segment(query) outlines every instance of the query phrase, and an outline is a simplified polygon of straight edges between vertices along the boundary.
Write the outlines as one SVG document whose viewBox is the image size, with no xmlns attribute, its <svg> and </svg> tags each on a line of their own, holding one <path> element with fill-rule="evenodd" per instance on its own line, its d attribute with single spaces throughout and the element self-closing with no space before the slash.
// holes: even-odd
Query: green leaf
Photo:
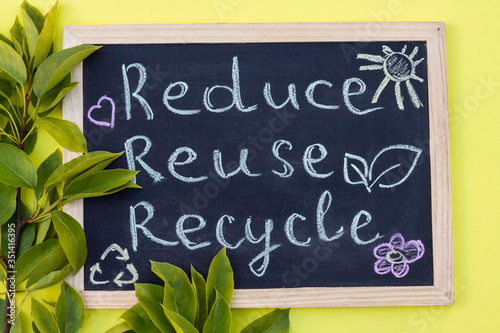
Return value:
<svg viewBox="0 0 500 333">
<path fill-rule="evenodd" d="M 40 65 L 46 58 L 49 53 L 52 46 L 55 34 L 57 17 L 58 13 L 58 2 L 50 9 L 45 18 L 45 22 L 41 31 L 36 45 L 35 52 L 35 67 L 39 67 Z"/>
<path fill-rule="evenodd" d="M 90 153 L 80 156 L 62 165 L 61 167 L 57 168 L 47 181 L 44 187 L 48 188 L 67 179 L 75 176 L 93 167 L 99 163 L 108 160 L 114 160 L 123 154 L 123 152 L 119 153 L 111 153 L 103 151 L 95 151 Z"/>
<path fill-rule="evenodd" d="M 53 271 L 42 277 L 36 281 L 32 281 L 29 278 L 25 288 L 33 287 L 33 290 L 37 290 L 47 288 L 56 284 L 64 280 L 73 270 L 72 266 L 69 263 L 60 270 Z"/>
<path fill-rule="evenodd" d="M 135 284 L 135 290 L 137 298 L 144 309 L 153 322 L 159 329 L 163 333 L 175 333 L 175 331 L 170 323 L 163 310 L 161 304 L 163 297 L 163 288 L 160 286 L 149 284 Z"/>
<path fill-rule="evenodd" d="M 12 326 L 11 327 L 10 333 L 22 333 L 22 327 L 21 314 L 18 314 Z M 0 299 L 0 307 L 1 309 L 5 309 L 5 299 Z M 0 316 L 0 327 L 2 327 L 3 329 L 4 319 L 4 315 Z M 10 316 L 8 319 L 10 320 Z"/>
<path fill-rule="evenodd" d="M 70 263 L 73 267 L 75 271 L 79 271 L 86 261 L 87 253 L 87 249 L 85 235 L 82 226 L 70 215 L 61 211 L 55 210 L 51 212 L 52 220 L 60 241 L 62 247 Z"/>
<path fill-rule="evenodd" d="M 22 57 L 23 53 L 22 47 L 23 41 L 25 37 L 25 32 L 23 27 L 21 23 L 20 22 L 19 17 L 16 17 L 15 23 L 14 24 L 10 30 L 10 32 L 12 39 L 12 43 L 14 44 L 14 48 L 18 54 Z"/>
<path fill-rule="evenodd" d="M 28 48 L 30 58 L 33 58 L 35 54 L 35 48 L 39 35 L 38 29 L 37 28 L 35 24 L 31 18 L 26 12 L 24 9 L 21 9 L 27 40 Z"/>
<path fill-rule="evenodd" d="M 14 94 L 14 87 L 13 87 L 11 82 L 2 80 L 1 82 L 0 80 L 0 96 L 7 101 L 11 99 Z"/>
<path fill-rule="evenodd" d="M 47 218 L 42 221 L 38 223 L 37 222 L 38 227 L 36 235 L 36 239 L 35 244 L 39 244 L 45 240 L 46 236 L 48 231 L 51 226 L 52 219 L 51 218 Z"/>
<path fill-rule="evenodd" d="M 111 189 L 103 193 L 105 195 L 113 194 L 117 192 L 121 191 L 128 188 L 141 189 L 142 187 L 138 185 L 131 180 L 129 180 L 129 181 L 122 185 Z"/>
<path fill-rule="evenodd" d="M 1 226 L 1 249 L 4 254 L 8 253 L 9 237 L 9 226 L 13 227 L 16 223 L 16 218 L 17 218 L 16 214 L 13 214 L 8 221 Z M 23 230 L 21 234 L 20 242 L 17 256 L 19 257 L 19 251 L 25 251 L 27 246 L 29 246 L 29 242 L 33 240 L 32 235 L 33 230 L 27 226 L 24 229 L 28 228 L 28 231 Z M 31 212 L 27 206 L 21 200 L 21 220 L 25 220 L 31 216 Z M 23 239 L 23 236 L 26 236 L 26 239 Z"/>
<path fill-rule="evenodd" d="M 34 77 L 33 88 L 36 95 L 40 97 L 45 92 L 49 90 L 62 80 L 72 69 L 74 67 L 88 56 L 101 47 L 91 46 L 93 45 L 78 45 L 55 53 L 50 56 L 41 63 Z"/>
<path fill-rule="evenodd" d="M 4 224 L 14 213 L 16 209 L 16 196 L 17 192 L 15 187 L 0 183 L 0 225 Z"/>
<path fill-rule="evenodd" d="M 36 198 L 40 198 L 41 194 L 43 193 L 44 185 L 51 174 L 58 168 L 62 165 L 62 154 L 60 149 L 56 149 L 53 153 L 46 158 L 40 165 L 37 170 L 37 183 L 35 189 Z"/>
<path fill-rule="evenodd" d="M 127 322 L 122 322 L 105 331 L 105 333 L 134 333 L 134 329 L 133 331 L 130 326 Z M 159 332 L 158 330 L 154 332 Z M 147 332 L 151 332 L 149 331 L 144 331 Z"/>
<path fill-rule="evenodd" d="M 24 228 L 21 233 L 18 252 L 17 255 L 18 257 L 25 253 L 33 244 L 33 242 L 35 238 L 35 224 L 29 224 L 24 227 Z"/>
<path fill-rule="evenodd" d="M 33 297 L 31 305 L 31 309 L 32 317 L 36 325 L 40 332 L 45 333 L 59 333 L 60 331 L 55 320 L 54 316 L 47 307 Z"/>
<path fill-rule="evenodd" d="M 0 183 L 2 183 L 17 187 L 30 188 L 35 188 L 37 177 L 35 167 L 27 155 L 19 149 L 11 145 L 0 143 Z"/>
<path fill-rule="evenodd" d="M 11 40 L 7 37 L 4 35 L 0 33 L 0 40 L 4 42 L 11 47 L 14 48 L 14 47 Z"/>
<path fill-rule="evenodd" d="M 44 258 L 40 262 L 29 276 L 28 278 L 27 285 L 31 286 L 35 284 L 40 280 L 52 272 L 61 270 L 65 266 L 69 263 L 62 249 L 62 247 L 58 247 L 51 253 Z"/>
<path fill-rule="evenodd" d="M 85 138 L 83 134 L 76 124 L 69 121 L 49 117 L 40 118 L 37 122 L 38 126 L 39 126 L 45 130 L 62 146 L 67 149 L 74 152 L 80 152 L 84 153 L 87 152 L 87 143 Z"/>
<path fill-rule="evenodd" d="M 25 153 L 29 155 L 34 149 L 36 144 L 38 135 L 38 131 L 36 130 L 34 130 L 26 139 L 23 144 L 24 148 L 23 150 Z"/>
<path fill-rule="evenodd" d="M 96 172 L 71 183 L 64 191 L 63 198 L 71 198 L 73 199 L 94 196 L 101 193 L 103 194 L 108 191 L 125 184 L 135 176 L 138 172 L 124 169 L 115 169 L 111 170 L 105 170 Z"/>
<path fill-rule="evenodd" d="M 229 304 L 231 304 L 232 297 L 234 289 L 233 271 L 226 253 L 226 249 L 224 247 L 214 258 L 209 269 L 207 280 L 207 300 L 208 308 L 210 309 L 216 298 L 216 289 Z"/>
<path fill-rule="evenodd" d="M 63 282 L 61 286 L 61 293 L 56 303 L 55 312 L 56 321 L 61 331 L 67 333 L 77 333 L 83 325 L 85 317 L 85 312 L 84 303 L 82 298 L 75 289 L 74 289 L 65 282 Z"/>
<path fill-rule="evenodd" d="M 36 326 L 35 322 L 33 320 L 32 325 L 32 327 L 33 333 L 41 333 L 40 331 Z"/>
<path fill-rule="evenodd" d="M 151 261 L 151 270 L 171 287 L 164 290 L 164 304 L 166 305 L 165 299 L 169 298 L 172 300 L 175 307 L 174 309 L 167 308 L 176 312 L 179 314 L 192 324 L 194 324 L 196 315 L 196 294 L 187 276 L 183 270 L 175 266 L 168 263 L 163 263 Z"/>
<path fill-rule="evenodd" d="M 289 332 L 289 309 L 276 309 L 257 319 L 244 328 L 240 333 L 251 333 L 255 332 L 270 333 L 285 333 Z"/>
<path fill-rule="evenodd" d="M 14 321 L 14 323 L 11 327 L 10 333 L 23 333 L 23 327 L 21 318 L 21 314 L 18 314 L 18 315 Z"/>
<path fill-rule="evenodd" d="M 131 308 L 126 311 L 121 317 L 126 321 L 135 332 L 162 333 L 155 325 L 143 307 L 139 302 Z"/>
<path fill-rule="evenodd" d="M 27 75 L 26 68 L 24 62 L 22 58 L 16 51 L 3 41 L 0 41 L 0 78 L 13 82 L 21 83 L 19 84 L 23 85 L 26 81 Z"/>
<path fill-rule="evenodd" d="M 207 301 L 206 294 L 206 283 L 202 275 L 195 270 L 193 266 L 191 266 L 191 281 L 197 295 L 197 302 L 198 302 L 196 318 L 195 322 L 195 326 L 200 332 L 204 325 L 208 315 Z"/>
<path fill-rule="evenodd" d="M 0 307 L 1 309 L 5 309 L 5 299 L 0 299 Z M 3 329 L 4 320 L 4 316 L 0 316 L 0 324 Z"/>
<path fill-rule="evenodd" d="M 230 328 L 231 320 L 231 312 L 228 304 L 223 296 L 215 289 L 216 298 L 212 308 L 205 324 L 203 328 L 203 333 L 228 333 Z"/>
<path fill-rule="evenodd" d="M 77 181 L 81 179 L 97 172 L 103 170 L 113 162 L 113 160 L 109 159 L 111 160 L 106 160 L 97 164 L 94 166 L 74 177 L 70 178 L 66 181 L 64 185 L 64 189 L 66 189 L 73 181 Z"/>
<path fill-rule="evenodd" d="M 60 86 L 58 85 L 49 91 L 41 97 L 41 102 L 37 110 L 38 114 L 42 114 L 49 110 L 51 110 L 57 106 L 62 100 L 79 82 L 70 82 L 68 83 L 64 82 L 64 84 Z"/>
<path fill-rule="evenodd" d="M 65 263 L 60 261 L 63 256 L 64 258 L 64 253 L 58 239 L 52 239 L 41 243 L 32 247 L 19 257 L 15 265 L 15 268 L 17 272 L 16 279 L 16 283 L 21 283 L 29 277 L 32 278 L 35 276 L 43 276 Z"/>
<path fill-rule="evenodd" d="M 31 5 L 26 1 L 23 1 L 21 7 L 29 16 L 33 22 L 36 26 L 38 31 L 41 31 L 43 26 L 44 26 L 44 15 L 35 7 Z"/>
<path fill-rule="evenodd" d="M 199 331 L 194 327 L 192 323 L 182 316 L 176 312 L 170 310 L 164 306 L 163 307 L 166 315 L 174 329 L 175 329 L 176 333 L 199 333 Z"/>
</svg>

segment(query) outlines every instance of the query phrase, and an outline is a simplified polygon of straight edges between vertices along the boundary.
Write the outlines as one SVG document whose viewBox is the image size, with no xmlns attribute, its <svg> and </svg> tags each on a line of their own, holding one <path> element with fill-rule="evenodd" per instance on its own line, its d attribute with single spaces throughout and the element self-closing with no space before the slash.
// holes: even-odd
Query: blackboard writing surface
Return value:
<svg viewBox="0 0 500 333">
<path fill-rule="evenodd" d="M 82 290 L 91 293 L 133 293 L 133 282 L 159 282 L 151 272 L 149 260 L 170 262 L 188 271 L 191 264 L 205 274 L 211 259 L 223 246 L 227 247 L 235 274 L 235 286 L 241 294 L 258 291 L 281 295 L 283 299 L 308 290 L 374 290 L 379 287 L 388 291 L 436 288 L 443 236 L 436 217 L 436 178 L 449 170 L 436 170 L 434 108 L 433 40 L 424 38 L 390 38 L 364 41 L 303 39 L 295 40 L 246 40 L 139 42 L 102 43 L 103 47 L 83 62 L 80 121 L 91 150 L 126 151 L 112 166 L 141 170 L 135 180 L 143 189 L 131 189 L 112 196 L 84 201 L 82 217 L 89 247 L 88 257 L 79 282 Z M 364 304 L 377 304 L 374 299 Z"/>
</svg>

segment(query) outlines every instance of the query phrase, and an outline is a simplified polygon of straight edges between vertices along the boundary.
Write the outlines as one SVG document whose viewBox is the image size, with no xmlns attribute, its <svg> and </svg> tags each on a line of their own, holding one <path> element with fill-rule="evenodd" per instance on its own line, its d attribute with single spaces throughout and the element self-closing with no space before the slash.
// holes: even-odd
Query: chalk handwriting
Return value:
<svg viewBox="0 0 500 333">
<path fill-rule="evenodd" d="M 232 57 L 231 75 L 232 85 L 215 85 L 205 87 L 201 102 L 205 110 L 214 113 L 223 113 L 233 109 L 246 113 L 254 111 L 259 108 L 258 102 L 246 107 L 243 101 L 243 89 L 240 82 L 240 69 L 238 55 Z M 341 93 L 346 108 L 355 115 L 363 115 L 374 111 L 383 109 L 383 107 L 377 107 L 361 110 L 354 106 L 351 97 L 363 95 L 366 90 L 366 84 L 360 78 L 352 77 L 345 80 L 341 86 L 336 87 L 329 81 L 321 79 L 309 83 L 303 94 L 310 105 L 321 110 L 335 110 L 340 109 L 341 105 L 320 103 L 315 98 L 315 91 L 322 88 L 330 89 L 337 88 Z M 154 112 L 145 97 L 141 92 L 145 86 L 148 75 L 146 67 L 140 63 L 133 63 L 128 65 L 122 64 L 122 71 L 126 120 L 132 120 L 132 97 L 138 101 L 146 116 L 146 120 L 154 120 Z M 168 84 L 163 93 L 161 103 L 172 113 L 185 116 L 193 116 L 201 113 L 201 108 L 183 109 L 176 107 L 172 103 L 182 105 L 182 98 L 193 98 L 188 96 L 189 84 L 183 81 L 175 81 Z M 297 85 L 293 82 L 288 84 L 288 97 L 281 104 L 277 104 L 272 95 L 271 82 L 265 82 L 261 91 L 266 105 L 275 110 L 284 109 L 288 104 L 297 110 L 300 110 L 297 94 Z M 222 92 L 228 92 L 231 96 L 231 102 L 226 105 L 218 105 L 214 95 L 218 95 Z M 135 89 L 132 93 L 128 72 L 132 69 L 137 70 L 139 75 Z M 407 87 L 414 104 L 422 106 L 411 83 L 406 79 Z M 394 78 L 401 77 L 401 73 L 396 73 L 399 69 L 398 64 L 392 64 L 393 60 L 389 60 L 388 71 L 393 74 Z M 371 103 L 376 103 L 381 92 L 390 79 L 386 77 L 374 97 Z M 412 58 L 414 54 L 407 56 L 402 53 L 395 53 L 394 57 L 404 57 L 415 66 L 424 59 L 413 62 Z M 357 58 L 378 61 L 384 57 L 359 54 Z M 360 70 L 371 70 L 381 68 L 385 65 L 360 66 Z M 413 73 L 408 77 L 417 80 L 422 80 Z M 400 79 L 396 84 L 396 89 L 399 89 Z M 402 98 L 397 101 L 402 104 Z M 359 87 L 356 91 L 355 84 Z M 400 92 L 397 96 L 401 96 Z"/>
<path fill-rule="evenodd" d="M 132 243 L 132 248 L 134 252 L 138 251 L 138 230 L 142 231 L 143 235 L 152 242 L 165 246 L 173 246 L 182 245 L 188 250 L 193 251 L 202 249 L 213 244 L 206 233 L 209 228 L 206 220 L 200 214 L 185 214 L 180 216 L 175 224 L 175 233 L 179 241 L 169 241 L 155 237 L 145 224 L 152 223 L 151 228 L 157 228 L 158 219 L 154 220 L 155 209 L 151 203 L 143 201 L 134 206 L 130 206 L 130 228 Z M 251 244 L 264 246 L 262 251 L 253 257 L 248 264 L 250 270 L 256 277 L 263 277 L 271 262 L 271 254 L 283 244 L 272 244 L 274 225 L 273 219 L 264 219 L 264 231 L 260 236 L 256 236 L 254 229 L 262 230 L 262 226 L 258 226 L 262 219 L 255 219 L 251 216 L 247 216 L 244 231 L 244 237 L 240 236 L 236 243 L 229 242 L 226 238 L 226 233 L 235 237 L 233 232 L 227 232 L 227 228 L 237 224 L 234 217 L 224 213 L 216 222 L 215 233 L 215 239 L 221 245 L 231 250 L 238 249 L 245 241 Z M 331 207 L 333 198 L 330 192 L 326 190 L 320 196 L 317 205 L 315 220 L 318 239 L 324 242 L 332 242 L 344 236 L 344 226 L 340 226 L 332 236 L 327 236 L 327 227 L 330 231 L 333 227 L 330 219 L 324 219 Z M 292 213 L 286 220 L 283 231 L 289 242 L 293 245 L 301 247 L 310 247 L 313 237 L 305 237 L 300 227 L 308 223 L 307 217 L 297 213 Z M 356 245 L 364 246 L 374 242 L 382 237 L 379 233 L 367 240 L 361 239 L 358 234 L 359 230 L 369 225 L 372 220 L 371 213 L 361 209 L 354 217 L 350 226 L 350 234 L 353 241 Z M 136 209 L 146 209 L 147 217 L 138 225 L 136 219 Z M 111 247 L 105 252 L 117 251 L 127 258 L 128 254 L 122 250 Z M 188 236 L 197 233 L 197 242 L 192 241 Z M 189 229 L 186 225 L 188 221 L 195 221 L 195 226 L 191 223 Z M 99 272 L 98 266 L 92 268 L 95 272 Z M 329 225 L 325 227 L 325 220 L 329 221 Z M 301 241 L 296 237 L 301 234 Z M 105 284 L 110 281 L 101 281 Z M 201 235 L 204 239 L 200 240 Z"/>
<path fill-rule="evenodd" d="M 279 155 L 279 148 L 283 145 L 287 146 L 286 149 L 291 150 L 293 149 L 292 145 L 289 141 L 283 140 L 278 140 L 273 143 L 273 147 L 272 148 L 273 154 L 279 161 L 283 163 L 284 170 L 283 172 L 279 172 L 275 170 L 272 170 L 272 172 L 282 178 L 287 178 L 293 175 L 294 169 L 292 165 L 287 161 L 281 157 Z"/>
<path fill-rule="evenodd" d="M 289 96 L 288 97 L 282 104 L 278 105 L 276 105 L 273 99 L 271 92 L 271 84 L 269 83 L 265 83 L 264 90 L 263 94 L 267 104 L 275 109 L 280 109 L 284 107 L 289 103 L 291 103 L 295 109 L 299 110 L 300 108 L 297 100 L 296 91 L 296 87 L 293 83 L 288 86 L 288 92 Z"/>
<path fill-rule="evenodd" d="M 143 87 L 146 81 L 147 75 L 146 68 L 142 64 L 138 63 L 134 63 L 127 66 L 126 67 L 124 63 L 122 66 L 123 84 L 124 88 L 125 104 L 125 108 L 127 120 L 131 120 L 131 96 L 137 99 L 145 111 L 147 120 L 152 120 L 154 117 L 153 111 L 148 103 L 139 93 Z M 136 68 L 139 72 L 139 80 L 135 91 L 131 95 L 130 90 L 130 86 L 127 71 L 132 68 Z"/>
<path fill-rule="evenodd" d="M 165 246 L 174 246 L 178 244 L 178 241 L 167 241 L 154 236 L 151 232 L 145 225 L 153 218 L 154 214 L 154 206 L 146 201 L 142 201 L 134 206 L 129 206 L 130 212 L 130 229 L 132 241 L 132 247 L 133 251 L 137 251 L 138 243 L 137 234 L 137 230 L 140 229 L 144 234 L 148 238 L 152 241 L 158 244 Z M 137 224 L 136 219 L 136 209 L 139 207 L 143 207 L 147 213 L 147 217 L 139 224 Z"/>
<path fill-rule="evenodd" d="M 311 105 L 321 109 L 329 109 L 331 110 L 338 109 L 341 107 L 338 105 L 329 105 L 321 104 L 315 101 L 314 96 L 314 92 L 317 85 L 325 85 L 329 88 L 330 88 L 334 85 L 328 81 L 324 80 L 319 80 L 312 82 L 308 87 L 305 92 L 305 95 L 307 100 Z M 348 102 L 351 107 L 352 107 L 352 105 L 349 100 Z M 345 95 L 345 90 L 344 92 L 344 97 Z"/>
<path fill-rule="evenodd" d="M 144 169 L 153 180 L 153 183 L 157 183 L 163 180 L 164 178 L 160 173 L 154 170 L 147 164 L 141 159 L 148 153 L 152 146 L 151 140 L 146 136 L 142 135 L 138 135 L 126 140 L 124 144 L 125 148 L 126 155 L 128 168 L 130 170 L 136 170 L 135 164 L 136 160 Z M 132 143 L 137 140 L 143 140 L 146 144 L 144 149 L 139 155 L 135 156 L 133 150 Z M 136 182 L 136 176 L 131 180 Z"/>
<path fill-rule="evenodd" d="M 232 74 L 233 87 L 226 86 L 222 85 L 216 85 L 210 88 L 206 87 L 203 98 L 203 103 L 205 107 L 208 111 L 219 113 L 224 112 L 229 110 L 235 106 L 239 111 L 244 112 L 249 112 L 253 111 L 257 109 L 257 104 L 246 108 L 243 104 L 241 95 L 240 80 L 239 71 L 238 56 L 233 57 Z M 233 100 L 231 104 L 225 107 L 216 108 L 213 104 L 211 100 L 211 95 L 215 89 L 223 89 L 228 91 L 232 94 Z"/>
<path fill-rule="evenodd" d="M 321 144 L 317 143 L 309 146 L 306 149 L 303 156 L 303 161 L 304 167 L 307 172 L 311 177 L 318 178 L 326 178 L 333 174 L 333 171 L 325 174 L 320 174 L 314 169 L 313 164 L 317 163 L 321 161 L 326 157 L 328 153 L 325 147 Z M 314 149 L 316 148 L 320 151 L 320 156 L 316 158 L 312 157 Z"/>
<path fill-rule="evenodd" d="M 215 170 L 220 177 L 224 179 L 227 179 L 237 174 L 241 171 L 248 176 L 253 177 L 257 177 L 261 175 L 260 173 L 252 173 L 248 168 L 247 164 L 248 154 L 248 148 L 243 148 L 240 152 L 240 162 L 238 168 L 228 173 L 224 172 L 222 158 L 220 150 L 214 150 L 213 155 L 214 164 Z"/>
<path fill-rule="evenodd" d="M 168 161 L 168 168 L 171 174 L 178 179 L 185 182 L 190 183 L 202 181 L 208 178 L 207 176 L 193 177 L 186 177 L 181 175 L 175 171 L 175 166 L 180 166 L 188 164 L 196 160 L 197 156 L 196 152 L 192 149 L 188 147 L 180 147 L 175 150 L 170 157 Z M 177 161 L 179 155 L 184 154 L 184 153 L 188 155 L 186 161 Z"/>
</svg>

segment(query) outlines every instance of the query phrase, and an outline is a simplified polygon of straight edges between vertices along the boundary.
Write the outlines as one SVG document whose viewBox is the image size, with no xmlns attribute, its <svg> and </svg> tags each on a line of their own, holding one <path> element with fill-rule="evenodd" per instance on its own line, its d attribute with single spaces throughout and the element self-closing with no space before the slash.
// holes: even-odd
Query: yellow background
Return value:
<svg viewBox="0 0 500 333">
<path fill-rule="evenodd" d="M 500 121 L 500 2 L 492 0 L 461 1 L 411 0 L 334 0 L 206 0 L 61 0 L 57 45 L 61 47 L 62 26 L 81 24 L 157 23 L 286 22 L 391 21 L 444 21 L 446 26 L 447 63 L 450 118 L 451 168 L 452 183 L 455 293 L 455 306 L 412 307 L 291 309 L 291 332 L 395 332 L 400 333 L 423 332 L 500 332 L 499 306 L 500 296 L 500 259 L 497 243 L 500 232 L 500 152 L 500 133 L 498 129 Z M 116 324 L 122 310 L 88 310 L 83 332 L 102 333 Z M 22 0 L 0 0 L 0 32 L 6 33 L 12 24 Z M 233 332 L 264 312 L 263 308 L 248 310 L 233 310 Z M 38 164 L 54 149 L 54 140 L 42 135 L 42 150 L 34 157 Z M 39 299 L 56 300 L 58 288 L 34 294 Z M 33 4 L 46 12 L 54 2 L 46 0 L 33 0 Z M 23 308 L 23 324 L 30 324 L 28 302 Z"/>
</svg>

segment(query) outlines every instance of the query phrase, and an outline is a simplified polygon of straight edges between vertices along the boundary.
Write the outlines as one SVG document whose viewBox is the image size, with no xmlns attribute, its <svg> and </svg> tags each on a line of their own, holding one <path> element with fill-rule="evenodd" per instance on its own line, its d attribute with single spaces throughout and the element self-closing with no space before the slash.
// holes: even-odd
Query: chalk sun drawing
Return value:
<svg viewBox="0 0 500 333">
<path fill-rule="evenodd" d="M 424 107 L 418 96 L 410 80 L 411 79 L 423 82 L 422 78 L 418 77 L 415 73 L 417 65 L 422 62 L 424 58 L 415 61 L 414 58 L 418 52 L 419 48 L 415 47 L 409 56 L 405 53 L 408 46 L 405 45 L 401 52 L 396 52 L 384 44 L 381 49 L 385 55 L 358 54 L 356 59 L 362 59 L 370 61 L 376 64 L 360 66 L 359 70 L 363 71 L 368 70 L 383 70 L 385 76 L 379 85 L 372 99 L 372 104 L 376 103 L 381 94 L 390 81 L 395 82 L 395 93 L 397 105 L 400 110 L 404 110 L 403 97 L 401 91 L 401 83 L 404 82 L 408 91 L 411 101 L 416 108 Z"/>
<path fill-rule="evenodd" d="M 390 239 L 389 243 L 383 243 L 374 248 L 373 253 L 377 260 L 374 265 L 375 273 L 382 275 L 387 274 L 390 272 L 397 278 L 401 278 L 407 275 L 409 271 L 409 264 L 413 263 L 424 256 L 425 251 L 423 243 L 419 240 L 411 240 L 406 243 L 401 233 L 396 233 Z"/>
</svg>

